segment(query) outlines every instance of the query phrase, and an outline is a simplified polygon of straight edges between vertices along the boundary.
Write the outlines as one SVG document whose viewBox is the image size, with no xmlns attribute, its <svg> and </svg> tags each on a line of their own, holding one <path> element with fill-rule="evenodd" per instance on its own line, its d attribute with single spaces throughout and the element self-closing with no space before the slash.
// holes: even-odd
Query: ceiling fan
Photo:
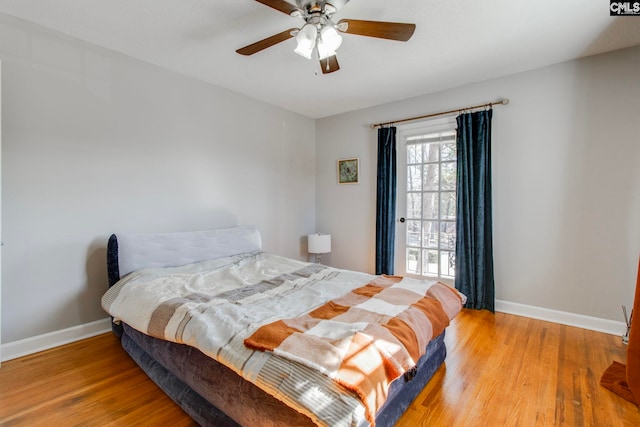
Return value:
<svg viewBox="0 0 640 427">
<path fill-rule="evenodd" d="M 336 51 L 342 43 L 342 37 L 340 33 L 344 33 L 400 41 L 409 41 L 415 30 L 415 24 L 363 20 L 343 19 L 336 23 L 332 22 L 332 16 L 350 1 L 348 0 L 295 0 L 295 5 L 283 0 L 255 0 L 263 4 L 290 16 L 303 19 L 306 23 L 300 28 L 292 28 L 236 50 L 237 54 L 252 55 L 295 36 L 297 44 L 295 52 L 309 59 L 317 55 L 323 74 L 327 74 L 338 70 L 339 66 L 336 56 Z"/>
</svg>

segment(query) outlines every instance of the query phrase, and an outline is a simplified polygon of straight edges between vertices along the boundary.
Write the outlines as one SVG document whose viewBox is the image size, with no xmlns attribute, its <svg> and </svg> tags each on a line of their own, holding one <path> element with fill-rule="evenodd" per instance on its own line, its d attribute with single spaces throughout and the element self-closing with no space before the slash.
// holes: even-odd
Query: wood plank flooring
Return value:
<svg viewBox="0 0 640 427">
<path fill-rule="evenodd" d="M 464 310 L 447 330 L 448 355 L 446 361 L 398 423 L 397 427 L 432 426 L 460 427 L 477 426 L 595 426 L 640 426 L 640 409 L 600 386 L 599 378 L 612 361 L 625 362 L 626 348 L 619 337 L 511 315 Z M 154 385 L 125 353 L 113 335 L 107 334 L 4 363 L 0 369 L 0 426 L 195 426 L 194 422 Z"/>
<path fill-rule="evenodd" d="M 400 427 L 419 426 L 558 426 L 593 427 L 640 426 L 640 411 L 636 406 L 600 386 L 599 381 L 604 370 L 614 361 L 626 362 L 626 349 L 620 337 L 512 315 L 464 310 L 455 320 L 447 335 L 448 355 L 446 361 L 398 423 Z"/>
</svg>

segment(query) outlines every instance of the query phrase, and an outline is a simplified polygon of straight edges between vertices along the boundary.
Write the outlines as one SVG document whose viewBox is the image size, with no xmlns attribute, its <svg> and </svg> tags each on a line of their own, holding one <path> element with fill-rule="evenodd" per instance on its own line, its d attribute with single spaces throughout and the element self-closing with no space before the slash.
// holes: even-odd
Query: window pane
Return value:
<svg viewBox="0 0 640 427">
<path fill-rule="evenodd" d="M 407 231 L 406 242 L 407 246 L 421 247 L 421 221 L 416 221 L 410 220 L 406 222 L 407 226 Z"/>
<path fill-rule="evenodd" d="M 420 265 L 421 267 L 420 253 L 421 253 L 420 249 L 412 248 L 407 248 L 406 257 L 406 269 L 408 273 L 417 274 L 421 274 Z"/>
<path fill-rule="evenodd" d="M 438 250 L 428 250 L 424 249 L 422 255 L 423 255 L 422 264 L 423 275 L 427 274 L 438 275 Z"/>
<path fill-rule="evenodd" d="M 441 185 L 441 190 L 445 191 L 448 190 L 456 190 L 456 163 L 451 162 L 441 163 L 441 178 L 440 176 L 442 187 Z"/>
<path fill-rule="evenodd" d="M 438 248 L 438 221 L 424 221 L 423 226 L 423 247 L 432 248 Z"/>
<path fill-rule="evenodd" d="M 423 166 L 424 176 L 423 191 L 438 191 L 439 187 L 439 168 L 438 164 L 428 164 Z"/>
<path fill-rule="evenodd" d="M 421 191 L 422 187 L 421 188 L 422 174 L 422 166 L 407 166 L 407 191 Z"/>
<path fill-rule="evenodd" d="M 413 164 L 422 163 L 422 144 L 412 144 L 407 146 L 407 163 L 409 164 Z"/>
<path fill-rule="evenodd" d="M 407 217 L 413 219 L 422 219 L 422 193 L 407 193 Z"/>
<path fill-rule="evenodd" d="M 441 210 L 440 213 L 440 219 L 455 220 L 456 210 L 456 192 L 442 192 L 440 198 L 441 202 L 440 206 Z"/>
<path fill-rule="evenodd" d="M 455 253 L 451 251 L 440 251 L 440 260 L 441 276 L 446 277 L 454 277 L 455 273 Z"/>
<path fill-rule="evenodd" d="M 430 144 L 423 144 L 424 148 L 424 157 L 425 155 L 424 161 L 425 163 L 430 162 L 435 162 L 439 161 L 439 149 L 440 144 L 434 143 Z"/>
<path fill-rule="evenodd" d="M 440 223 L 440 248 L 444 249 L 455 250 L 455 241 L 456 237 L 455 228 L 455 222 L 451 221 L 444 221 Z"/>
<path fill-rule="evenodd" d="M 438 193 L 434 192 L 428 193 L 423 193 L 423 219 L 438 219 L 438 212 L 439 208 L 438 199 Z"/>
<path fill-rule="evenodd" d="M 441 145 L 441 161 L 452 160 L 456 160 L 456 144 L 454 143 L 445 143 Z"/>
</svg>

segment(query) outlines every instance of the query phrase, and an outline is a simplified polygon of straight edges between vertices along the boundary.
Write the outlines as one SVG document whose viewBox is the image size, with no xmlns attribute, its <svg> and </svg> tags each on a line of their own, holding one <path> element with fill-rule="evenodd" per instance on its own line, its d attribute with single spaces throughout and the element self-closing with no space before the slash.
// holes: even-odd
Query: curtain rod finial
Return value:
<svg viewBox="0 0 640 427">
<path fill-rule="evenodd" d="M 500 104 L 505 105 L 509 104 L 510 100 L 507 98 L 503 98 L 500 100 Z"/>
</svg>

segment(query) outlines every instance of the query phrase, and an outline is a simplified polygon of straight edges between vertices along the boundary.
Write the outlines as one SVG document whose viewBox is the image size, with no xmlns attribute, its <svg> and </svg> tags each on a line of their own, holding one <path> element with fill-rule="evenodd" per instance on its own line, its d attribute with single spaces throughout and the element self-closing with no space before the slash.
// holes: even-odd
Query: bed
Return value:
<svg viewBox="0 0 640 427">
<path fill-rule="evenodd" d="M 391 276 L 374 276 L 281 257 L 263 252 L 261 235 L 255 227 L 244 226 L 225 229 L 194 232 L 147 234 L 115 234 L 110 237 L 107 250 L 109 288 L 101 303 L 113 319 L 112 327 L 126 352 L 166 394 L 201 426 L 368 426 L 393 426 L 445 359 L 444 329 L 464 304 L 464 296 L 445 285 Z M 363 312 L 378 319 L 368 323 L 357 317 Z M 401 330 L 410 324 L 412 333 Z"/>
</svg>

